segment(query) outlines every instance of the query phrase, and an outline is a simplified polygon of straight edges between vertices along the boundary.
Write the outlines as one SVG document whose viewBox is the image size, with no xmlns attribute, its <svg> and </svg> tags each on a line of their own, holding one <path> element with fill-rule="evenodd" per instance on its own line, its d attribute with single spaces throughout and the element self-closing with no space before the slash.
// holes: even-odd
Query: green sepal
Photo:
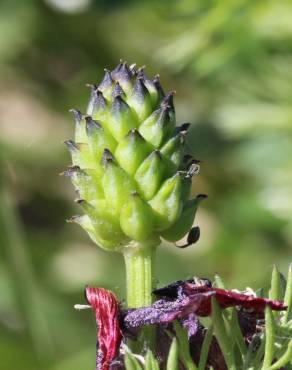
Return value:
<svg viewBox="0 0 292 370">
<path fill-rule="evenodd" d="M 88 144 L 91 150 L 93 156 L 96 162 L 100 163 L 103 153 L 106 148 L 113 152 L 116 148 L 117 144 L 116 140 L 107 132 L 99 122 L 94 120 L 90 116 L 86 116 L 86 130 L 88 138 Z"/>
<path fill-rule="evenodd" d="M 120 166 L 116 162 L 113 156 L 110 151 L 106 149 L 104 152 L 103 158 L 102 160 L 104 168 L 104 174 L 102 179 L 102 183 L 105 196 L 109 207 L 118 215 L 121 208 L 127 200 L 130 193 L 136 191 L 136 187 L 134 182 Z"/>
<path fill-rule="evenodd" d="M 99 171 L 93 169 L 83 170 L 78 166 L 71 166 L 67 170 L 63 172 L 64 175 L 70 177 L 71 181 L 79 195 L 80 198 L 90 201 L 96 199 L 100 199 L 104 198 L 103 189 L 100 182 L 100 175 L 101 175 Z"/>
<path fill-rule="evenodd" d="M 113 251 L 117 249 L 117 245 L 115 242 L 113 243 L 107 240 L 102 239 L 97 233 L 88 215 L 83 215 L 81 216 L 74 216 L 67 220 L 68 223 L 75 223 L 81 226 L 87 233 L 93 242 L 103 249 L 109 251 Z"/>
<path fill-rule="evenodd" d="M 127 102 L 131 108 L 135 111 L 138 117 L 140 122 L 143 122 L 150 114 L 152 109 L 150 95 L 143 81 L 143 79 L 138 77 L 135 83 L 131 93 L 127 99 Z"/>
<path fill-rule="evenodd" d="M 94 228 L 95 232 L 100 238 L 116 244 L 117 246 L 121 244 L 127 240 L 127 237 L 123 233 L 120 227 L 120 225 L 116 216 L 109 207 L 106 201 L 102 200 L 93 202 L 90 203 L 82 199 L 77 201 L 81 206 L 89 217 L 91 221 Z"/>
<path fill-rule="evenodd" d="M 143 242 L 149 238 L 153 232 L 154 226 L 153 214 L 151 208 L 146 202 L 142 200 L 137 192 L 133 192 L 135 193 L 131 193 L 127 201 L 124 205 L 121 210 L 120 219 L 120 224 L 123 231 L 127 236 L 134 240 Z"/>
<path fill-rule="evenodd" d="M 194 199 L 187 201 L 183 208 L 180 216 L 176 223 L 166 230 L 161 233 L 161 236 L 165 239 L 173 242 L 177 241 L 181 239 L 188 233 L 191 228 L 193 224 L 197 209 L 201 201 L 206 198 L 206 195 L 202 195 L 200 194 Z"/>
<path fill-rule="evenodd" d="M 154 197 L 149 203 L 154 211 L 156 220 L 156 225 L 158 230 L 164 230 L 171 226 L 177 220 L 181 213 L 182 207 L 181 195 L 182 185 L 182 175 L 178 172 L 172 177 L 164 182 L 158 192 Z"/>
<path fill-rule="evenodd" d="M 138 185 L 141 195 L 147 200 L 152 199 L 156 193 L 163 179 L 165 171 L 165 164 L 159 151 L 160 150 L 154 150 L 142 163 L 138 169 L 135 175 L 135 179 Z"/>
<path fill-rule="evenodd" d="M 175 124 L 175 120 L 171 119 L 169 114 L 170 108 L 167 106 L 162 106 L 151 114 L 151 116 L 144 121 L 139 128 L 139 131 L 144 138 L 149 142 L 156 148 L 159 148 L 164 142 L 173 132 Z"/>
<path fill-rule="evenodd" d="M 109 115 L 109 123 L 108 128 L 116 140 L 119 141 L 132 129 L 137 128 L 138 124 L 138 121 L 136 116 L 129 106 L 122 98 L 120 95 L 115 97 L 110 111 L 111 115 Z"/>
<path fill-rule="evenodd" d="M 122 139 L 115 151 L 115 156 L 117 160 L 120 165 L 128 174 L 133 176 L 138 168 L 146 157 L 148 156 L 151 150 L 150 146 L 140 134 L 137 129 L 133 129 L 126 135 L 124 139 Z"/>
</svg>

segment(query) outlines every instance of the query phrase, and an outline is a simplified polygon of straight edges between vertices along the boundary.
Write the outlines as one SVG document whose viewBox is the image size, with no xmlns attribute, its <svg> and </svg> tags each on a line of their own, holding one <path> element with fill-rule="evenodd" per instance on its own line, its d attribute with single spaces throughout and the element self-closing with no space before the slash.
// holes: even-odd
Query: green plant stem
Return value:
<svg viewBox="0 0 292 370">
<path fill-rule="evenodd" d="M 151 240 L 144 243 L 133 242 L 126 247 L 124 251 L 124 255 L 126 270 L 127 300 L 127 306 L 130 308 L 136 308 L 150 305 L 152 302 L 152 295 L 154 276 L 154 257 L 157 244 L 157 240 Z"/>
<path fill-rule="evenodd" d="M 154 285 L 154 260 L 156 248 L 160 241 L 157 239 L 153 239 L 143 243 L 131 242 L 124 250 L 124 255 L 126 271 L 127 301 L 128 308 L 136 308 L 151 305 L 152 301 L 152 292 Z M 154 346 L 155 340 L 155 336 L 153 328 L 147 325 L 141 332 L 140 342 L 147 342 L 150 348 Z M 128 343 L 133 350 L 138 350 L 139 345 L 136 343 Z"/>
</svg>

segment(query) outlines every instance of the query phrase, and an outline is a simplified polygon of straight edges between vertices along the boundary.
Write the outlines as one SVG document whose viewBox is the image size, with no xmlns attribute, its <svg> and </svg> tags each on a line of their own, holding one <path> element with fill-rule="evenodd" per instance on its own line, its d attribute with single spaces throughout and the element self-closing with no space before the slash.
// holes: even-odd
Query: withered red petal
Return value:
<svg viewBox="0 0 292 370">
<path fill-rule="evenodd" d="M 86 287 L 85 294 L 88 301 L 94 311 L 98 328 L 97 346 L 96 365 L 96 370 L 108 370 L 112 361 L 118 354 L 122 337 L 119 322 L 119 304 L 115 295 L 111 292 L 102 288 Z"/>
<path fill-rule="evenodd" d="M 244 293 L 239 293 L 232 291 L 218 288 L 214 288 L 202 285 L 203 286 L 199 286 L 191 283 L 186 283 L 183 289 L 188 296 L 192 296 L 197 294 L 212 293 L 215 297 L 217 301 L 222 309 L 229 307 L 239 306 L 247 309 L 251 309 L 258 313 L 263 312 L 266 306 L 268 306 L 273 310 L 279 311 L 281 310 L 285 310 L 286 308 L 283 302 L 269 299 L 256 297 L 252 295 Z M 203 303 L 195 313 L 199 316 L 209 316 L 211 313 L 211 295 L 210 298 L 202 302 Z"/>
</svg>

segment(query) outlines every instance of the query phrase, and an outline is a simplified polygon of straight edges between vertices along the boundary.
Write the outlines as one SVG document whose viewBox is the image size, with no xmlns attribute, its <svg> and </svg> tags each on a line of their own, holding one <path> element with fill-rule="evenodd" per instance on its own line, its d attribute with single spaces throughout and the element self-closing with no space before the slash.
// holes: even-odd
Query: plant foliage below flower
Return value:
<svg viewBox="0 0 292 370">
<path fill-rule="evenodd" d="M 216 280 L 222 287 L 213 287 L 207 279 L 192 279 L 185 282 L 181 281 L 155 291 L 161 298 L 150 306 L 128 310 L 118 310 L 119 305 L 112 293 L 100 288 L 86 288 L 86 295 L 89 302 L 95 312 L 99 328 L 98 335 L 98 357 L 102 360 L 97 362 L 96 370 L 106 370 L 110 368 L 121 368 L 125 366 L 127 370 L 141 369 L 156 370 L 160 368 L 175 369 L 182 366 L 187 369 L 242 370 L 267 370 L 288 369 L 292 362 L 292 299 L 291 295 L 292 283 L 292 264 L 288 272 L 287 283 L 275 267 L 271 280 L 270 298 L 257 297 L 254 292 L 249 291 L 241 293 L 224 289 L 223 283 L 218 276 Z M 139 338 L 137 328 L 141 329 L 148 324 L 154 325 L 158 334 L 156 347 L 152 350 L 143 348 L 142 352 L 136 353 L 130 350 L 125 343 L 126 338 Z M 210 316 L 210 321 L 207 328 L 199 320 L 198 316 Z M 103 335 L 114 339 L 105 342 Z M 283 280 L 286 287 L 283 291 Z"/>
</svg>

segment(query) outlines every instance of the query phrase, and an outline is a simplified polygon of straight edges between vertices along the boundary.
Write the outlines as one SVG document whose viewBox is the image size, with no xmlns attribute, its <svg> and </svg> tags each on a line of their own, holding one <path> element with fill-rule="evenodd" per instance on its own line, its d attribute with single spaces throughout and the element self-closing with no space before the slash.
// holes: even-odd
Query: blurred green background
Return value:
<svg viewBox="0 0 292 370">
<path fill-rule="evenodd" d="M 75 195 L 67 179 L 58 175 L 70 162 L 62 140 L 73 137 L 73 120 L 67 109 L 78 108 L 84 111 L 89 93 L 84 83 L 99 81 L 105 67 L 113 68 L 120 59 L 147 65 L 146 71 L 151 76 L 159 72 L 165 89 L 175 89 L 178 122 L 192 122 L 188 145 L 194 156 L 202 160 L 201 172 L 194 182 L 194 193 L 206 193 L 210 196 L 201 207 L 197 221 L 201 228 L 201 240 L 186 250 L 180 250 L 171 244 L 162 246 L 158 253 L 157 272 L 159 284 L 194 275 L 212 277 L 215 272 L 220 273 L 230 287 L 242 289 L 249 285 L 256 289 L 267 285 L 272 264 L 276 263 L 285 272 L 292 257 L 292 72 L 292 1 L 222 0 L 143 1 L 91 0 L 1 0 L 0 5 L 0 185 L 0 367 L 4 370 L 79 370 L 94 368 L 95 324 L 90 312 L 74 312 L 73 303 L 83 303 L 83 287 L 88 283 L 113 289 L 122 300 L 124 296 L 124 270 L 121 256 L 104 252 L 95 247 L 83 231 L 76 226 L 66 224 L 65 219 L 80 211 L 73 201 Z"/>
</svg>

